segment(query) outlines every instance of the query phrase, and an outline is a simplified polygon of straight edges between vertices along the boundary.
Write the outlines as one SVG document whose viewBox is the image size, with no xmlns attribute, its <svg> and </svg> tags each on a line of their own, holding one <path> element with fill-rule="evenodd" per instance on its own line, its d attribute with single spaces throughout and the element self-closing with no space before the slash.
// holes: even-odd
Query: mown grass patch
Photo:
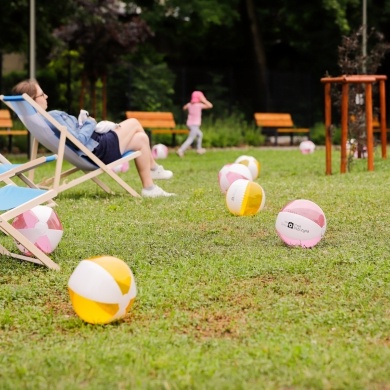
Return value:
<svg viewBox="0 0 390 390">
<path fill-rule="evenodd" d="M 179 194 L 175 198 L 138 200 L 126 195 L 118 187 L 116 195 L 106 195 L 91 182 L 58 195 L 56 210 L 64 226 L 64 236 L 51 258 L 63 267 L 60 272 L 2 257 L 0 264 L 0 386 L 5 389 L 108 389 L 212 389 L 339 389 L 388 389 L 390 385 L 389 227 L 388 218 L 390 207 L 387 190 L 390 183 L 389 162 L 376 157 L 374 172 L 367 172 L 366 160 L 356 161 L 351 172 L 344 175 L 339 174 L 339 153 L 335 151 L 333 157 L 333 176 L 325 176 L 325 153 L 321 148 L 311 155 L 301 155 L 297 149 L 280 148 L 276 149 L 249 149 L 209 150 L 203 157 L 189 151 L 183 160 L 172 154 L 161 163 L 176 174 L 172 180 L 158 183 L 165 189 Z M 107 254 L 123 259 L 134 272 L 138 288 L 138 295 L 132 311 L 124 320 L 104 326 L 83 323 L 72 310 L 67 290 L 68 277 L 83 258 Z M 242 154 L 251 154 L 261 162 L 261 173 L 258 182 L 266 190 L 265 210 L 253 217 L 234 217 L 228 211 L 217 181 L 218 170 Z M 312 249 L 292 248 L 285 246 L 275 232 L 275 220 L 278 212 L 289 200 L 304 198 L 317 202 L 326 214 L 328 226 L 324 239 Z M 123 177 L 136 189 L 140 191 L 140 182 L 133 166 Z M 1 242 L 13 247 L 12 239 L 4 237 Z M 46 167 L 38 172 L 42 177 L 48 175 Z"/>
</svg>

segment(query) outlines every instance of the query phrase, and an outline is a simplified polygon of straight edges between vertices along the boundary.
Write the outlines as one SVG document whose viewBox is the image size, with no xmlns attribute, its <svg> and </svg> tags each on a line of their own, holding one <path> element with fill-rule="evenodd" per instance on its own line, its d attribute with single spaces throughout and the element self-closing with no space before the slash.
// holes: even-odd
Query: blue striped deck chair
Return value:
<svg viewBox="0 0 390 390">
<path fill-rule="evenodd" d="M 0 188 L 0 231 L 9 236 L 22 245 L 33 255 L 27 256 L 11 252 L 4 246 L 0 243 L 0 254 L 6 256 L 46 266 L 51 269 L 59 270 L 60 266 L 53 261 L 43 252 L 16 229 L 12 225 L 12 220 L 18 215 L 38 205 L 51 201 L 57 194 L 55 190 L 48 190 L 26 187 L 21 187 L 14 184 L 8 184 Z"/>
<path fill-rule="evenodd" d="M 26 94 L 18 96 L 8 96 L 0 95 L 0 99 L 12 110 L 15 112 L 26 128 L 30 132 L 32 139 L 31 159 L 36 159 L 39 143 L 47 149 L 58 156 L 54 176 L 44 182 L 59 193 L 91 179 L 107 193 L 114 193 L 107 184 L 98 179 L 97 176 L 104 173 L 108 175 L 120 185 L 125 190 L 134 197 L 140 197 L 140 195 L 114 172 L 113 168 L 123 163 L 134 159 L 140 155 L 141 151 L 135 151 L 127 152 L 119 159 L 109 164 L 104 163 L 90 151 L 67 130 L 66 126 L 61 125 L 48 113 L 43 109 L 31 98 Z M 63 180 L 72 174 L 81 170 L 84 174 L 69 181 Z M 64 160 L 73 165 L 70 169 L 65 170 L 63 166 Z M 80 156 L 78 151 L 82 152 L 85 156 Z M 49 126 L 48 122 L 53 125 Z"/>
<path fill-rule="evenodd" d="M 23 181 L 28 187 L 33 188 L 39 188 L 36 184 L 27 177 L 24 173 L 28 172 L 46 163 L 57 160 L 57 155 L 44 156 L 28 161 L 24 163 L 11 163 L 4 155 L 0 154 L 0 182 L 4 182 L 8 184 L 13 184 L 12 178 L 17 177 Z"/>
</svg>

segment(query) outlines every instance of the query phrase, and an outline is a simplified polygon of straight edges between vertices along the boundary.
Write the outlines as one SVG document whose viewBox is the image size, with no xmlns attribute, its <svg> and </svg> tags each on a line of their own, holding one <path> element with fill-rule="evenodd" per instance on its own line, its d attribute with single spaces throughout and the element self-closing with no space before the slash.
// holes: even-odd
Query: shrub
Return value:
<svg viewBox="0 0 390 390">
<path fill-rule="evenodd" d="M 311 128 L 310 133 L 310 137 L 313 142 L 317 145 L 324 145 L 325 143 L 325 127 L 324 123 L 317 123 Z"/>
<path fill-rule="evenodd" d="M 317 145 L 325 145 L 325 124 L 320 122 L 318 122 L 311 128 L 310 135 L 311 140 Z M 332 143 L 335 144 L 339 145 L 340 144 L 341 136 L 341 129 L 336 127 L 332 126 Z"/>
<path fill-rule="evenodd" d="M 258 129 L 244 120 L 243 115 L 239 114 L 234 114 L 221 118 L 214 118 L 210 116 L 203 119 L 202 130 L 204 135 L 203 138 L 203 146 L 208 147 L 230 147 L 246 145 L 257 146 L 264 144 L 265 138 Z"/>
</svg>

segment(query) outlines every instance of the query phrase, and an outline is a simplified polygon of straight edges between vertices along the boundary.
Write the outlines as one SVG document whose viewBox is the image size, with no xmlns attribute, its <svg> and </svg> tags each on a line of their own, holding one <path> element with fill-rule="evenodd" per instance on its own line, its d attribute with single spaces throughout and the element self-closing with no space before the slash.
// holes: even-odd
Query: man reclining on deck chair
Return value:
<svg viewBox="0 0 390 390">
<path fill-rule="evenodd" d="M 141 193 L 143 197 L 168 197 L 176 194 L 166 192 L 154 183 L 153 180 L 160 179 L 170 179 L 174 174 L 170 171 L 166 170 L 155 162 L 151 152 L 148 137 L 140 123 L 135 119 L 128 119 L 120 123 L 113 129 L 103 133 L 96 132 L 97 123 L 95 119 L 91 117 L 84 118 L 85 120 L 79 123 L 77 118 L 62 111 L 48 111 L 60 124 L 66 126 L 69 132 L 74 136 L 94 154 L 106 164 L 108 164 L 120 158 L 126 152 L 132 150 L 139 150 L 142 154 L 134 160 L 141 180 L 143 188 Z M 34 79 L 29 79 L 18 83 L 12 90 L 13 94 L 18 95 L 27 94 L 33 99 L 46 111 L 48 106 L 47 101 L 48 97 L 43 91 L 38 82 Z"/>
</svg>

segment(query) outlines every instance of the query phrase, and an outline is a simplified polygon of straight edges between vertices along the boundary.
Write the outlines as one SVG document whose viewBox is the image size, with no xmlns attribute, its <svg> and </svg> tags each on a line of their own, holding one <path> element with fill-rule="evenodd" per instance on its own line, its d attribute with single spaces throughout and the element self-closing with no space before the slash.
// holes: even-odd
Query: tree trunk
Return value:
<svg viewBox="0 0 390 390">
<path fill-rule="evenodd" d="M 81 109 L 85 109 L 84 104 L 84 98 L 86 86 L 86 74 L 84 73 L 82 74 L 81 85 L 80 95 L 79 104 L 79 108 Z"/>
<path fill-rule="evenodd" d="M 92 115 L 95 119 L 97 114 L 96 106 L 97 102 L 96 91 L 96 83 L 92 83 L 91 87 L 92 105 Z"/>
<path fill-rule="evenodd" d="M 105 120 L 106 120 L 107 116 L 107 75 L 106 73 L 102 75 L 102 119 Z"/>
<path fill-rule="evenodd" d="M 245 3 L 253 42 L 255 62 L 255 79 L 257 91 L 256 95 L 257 97 L 255 107 L 254 106 L 255 111 L 264 111 L 268 109 L 269 101 L 269 96 L 266 78 L 267 69 L 265 52 L 262 37 L 256 15 L 255 5 L 253 0 L 245 0 Z"/>
</svg>

